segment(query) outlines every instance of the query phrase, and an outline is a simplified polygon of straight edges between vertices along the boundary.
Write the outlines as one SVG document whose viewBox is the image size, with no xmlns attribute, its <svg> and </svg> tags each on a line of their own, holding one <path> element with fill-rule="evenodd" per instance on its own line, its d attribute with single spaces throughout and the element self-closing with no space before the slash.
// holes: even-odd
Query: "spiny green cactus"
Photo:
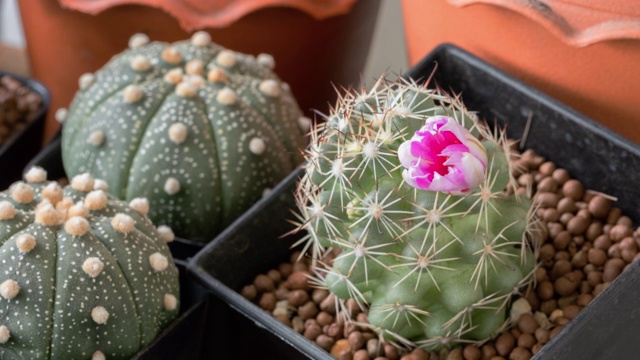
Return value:
<svg viewBox="0 0 640 360">
<path fill-rule="evenodd" d="M 178 272 L 165 242 L 174 239 L 171 230 L 165 227 L 156 229 L 145 215 L 149 210 L 149 203 L 140 197 L 129 204 L 103 192 L 104 183 L 86 174 L 77 176 L 64 188 L 55 182 L 46 181 L 46 172 L 40 168 L 34 168 L 25 174 L 25 182 L 17 182 L 0 195 L 0 359 L 128 359 L 156 337 L 179 313 L 179 295 Z"/>
<path fill-rule="evenodd" d="M 503 132 L 492 133 L 467 111 L 459 100 L 409 81 L 389 83 L 382 79 L 370 91 L 350 92 L 341 97 L 322 125 L 317 126 L 306 154 L 308 161 L 306 174 L 300 182 L 297 193 L 300 224 L 309 234 L 301 240 L 319 265 L 321 282 L 340 299 L 352 298 L 369 309 L 369 322 L 388 335 L 430 349 L 461 343 L 480 342 L 492 337 L 508 323 L 508 309 L 512 300 L 531 283 L 536 261 L 536 247 L 531 241 L 537 227 L 529 197 L 506 193 L 507 185 L 517 186 L 510 173 L 509 145 Z M 328 249 L 339 249 L 340 254 L 330 263 L 323 260 Z"/>
<path fill-rule="evenodd" d="M 210 240 L 289 173 L 300 163 L 299 150 L 304 147 L 303 133 L 310 127 L 310 120 L 303 116 L 287 84 L 280 81 L 272 71 L 275 64 L 271 56 L 264 54 L 255 57 L 234 52 L 214 45 L 206 32 L 197 32 L 190 40 L 174 43 L 150 42 L 145 35 L 135 35 L 130 42 L 130 49 L 116 56 L 95 74 L 84 74 L 79 81 L 80 88 L 69 110 L 56 113 L 64 123 L 62 143 L 64 167 L 69 177 L 86 172 L 107 181 L 111 193 L 127 201 L 140 196 L 148 198 L 151 205 L 150 218 L 157 224 L 168 224 L 179 236 L 204 242 Z"/>
</svg>

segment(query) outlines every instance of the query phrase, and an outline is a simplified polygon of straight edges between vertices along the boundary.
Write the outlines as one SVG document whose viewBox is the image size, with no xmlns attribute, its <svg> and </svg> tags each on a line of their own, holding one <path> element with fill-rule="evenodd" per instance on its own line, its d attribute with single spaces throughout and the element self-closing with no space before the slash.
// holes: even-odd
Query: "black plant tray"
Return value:
<svg viewBox="0 0 640 360">
<path fill-rule="evenodd" d="M 24 169 L 19 171 L 27 172 L 32 166 L 37 166 L 41 167 L 47 171 L 48 179 L 55 180 L 66 177 L 63 165 L 61 150 L 61 138 L 59 134 L 28 162 Z M 199 251 L 204 247 L 203 243 L 177 237 L 173 241 L 168 244 L 172 254 L 175 259 L 185 260 L 189 258 Z M 17 180 L 21 179 L 19 174 Z"/>
<path fill-rule="evenodd" d="M 22 175 L 22 170 L 24 166 L 40 149 L 46 116 L 51 100 L 49 91 L 44 85 L 33 79 L 10 73 L 0 71 L 0 77 L 8 75 L 38 93 L 42 99 L 41 107 L 35 117 L 29 121 L 24 128 L 0 146 L 0 190 L 4 190 L 15 181 L 19 180 Z"/>
<path fill-rule="evenodd" d="M 468 108 L 479 112 L 480 117 L 507 127 L 508 135 L 513 139 L 522 139 L 529 116 L 530 126 L 524 145 L 569 171 L 573 177 L 580 179 L 587 188 L 600 191 L 619 198 L 617 205 L 636 222 L 640 217 L 640 187 L 632 180 L 640 174 L 640 147 L 545 95 L 529 87 L 455 46 L 446 44 L 437 48 L 405 76 L 417 79 L 427 79 L 437 65 L 432 84 L 460 94 Z M 243 286 L 252 282 L 255 276 L 277 266 L 290 257 L 290 247 L 298 238 L 294 236 L 278 238 L 293 228 L 286 220 L 292 218 L 286 206 L 293 208 L 292 193 L 298 173 L 293 173 L 268 202 L 262 202 L 246 213 L 189 261 L 189 269 L 206 287 L 235 311 L 234 318 L 246 316 L 249 327 L 230 324 L 217 349 L 220 354 L 237 358 L 263 358 L 298 359 L 302 358 L 331 359 L 328 354 L 241 296 L 238 292 Z M 539 359 L 623 359 L 636 358 L 640 344 L 640 316 L 636 299 L 640 298 L 640 265 L 636 262 L 616 280 L 538 354 Z M 260 340 L 260 345 L 253 344 L 253 340 Z M 261 334 L 258 338 L 246 334 Z"/>
</svg>

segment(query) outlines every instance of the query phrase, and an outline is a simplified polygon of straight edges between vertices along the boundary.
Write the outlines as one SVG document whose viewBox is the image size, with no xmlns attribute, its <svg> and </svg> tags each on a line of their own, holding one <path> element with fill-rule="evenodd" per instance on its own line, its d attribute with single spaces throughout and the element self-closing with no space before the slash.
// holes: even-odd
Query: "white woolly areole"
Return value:
<svg viewBox="0 0 640 360">
<path fill-rule="evenodd" d="M 143 71 L 147 71 L 150 67 L 151 66 L 149 61 L 147 57 L 143 55 L 139 54 L 133 57 L 130 61 L 130 65 L 133 70 L 143 72 Z"/>
<path fill-rule="evenodd" d="M 35 211 L 35 222 L 38 223 L 49 226 L 58 225 L 60 222 L 60 215 L 53 206 L 52 204 L 46 201 L 40 203 L 37 207 Z"/>
<path fill-rule="evenodd" d="M 111 222 L 112 227 L 117 231 L 125 235 L 129 233 L 134 229 L 135 221 L 129 215 L 118 213 L 113 218 Z"/>
<path fill-rule="evenodd" d="M 258 137 L 255 137 L 250 140 L 249 145 L 249 149 L 253 154 L 257 155 L 261 155 L 265 152 L 266 148 L 266 145 L 263 139 Z"/>
<path fill-rule="evenodd" d="M 87 233 L 90 227 L 89 222 L 85 218 L 78 216 L 73 216 L 66 221 L 64 227 L 65 231 L 71 235 L 75 237 L 82 236 Z"/>
<path fill-rule="evenodd" d="M 95 179 L 94 182 L 94 190 L 100 190 L 107 191 L 109 188 L 108 183 L 107 185 L 106 181 L 99 179 Z"/>
<path fill-rule="evenodd" d="M 163 301 L 165 310 L 170 311 L 174 311 L 177 307 L 178 301 L 176 297 L 174 295 L 170 294 L 165 294 L 164 297 Z"/>
<path fill-rule="evenodd" d="M 92 176 L 88 173 L 84 173 L 79 175 L 74 176 L 71 181 L 71 187 L 75 190 L 84 192 L 88 192 L 92 190 L 94 185 L 94 180 Z"/>
<path fill-rule="evenodd" d="M 165 182 L 164 186 L 164 190 L 167 194 L 172 195 L 173 195 L 177 194 L 180 190 L 181 186 L 180 187 L 180 182 L 176 179 L 172 177 L 169 177 Z"/>
<path fill-rule="evenodd" d="M 217 92 L 216 99 L 220 104 L 227 105 L 229 106 L 235 104 L 237 101 L 237 96 L 235 92 L 229 88 L 226 87 Z"/>
<path fill-rule="evenodd" d="M 218 67 L 214 67 L 207 73 L 207 78 L 210 82 L 215 83 L 222 83 L 227 81 L 227 76 L 226 72 Z"/>
<path fill-rule="evenodd" d="M 94 322 L 98 324 L 105 324 L 108 320 L 109 316 L 109 312 L 103 307 L 101 306 L 97 306 L 93 308 L 91 312 L 91 316 Z"/>
<path fill-rule="evenodd" d="M 75 216 L 84 218 L 88 218 L 90 214 L 88 208 L 81 202 L 77 202 L 79 203 L 74 204 L 68 208 L 67 213 L 67 218 L 70 218 Z M 56 206 L 56 207 L 59 211 L 58 206 Z"/>
<path fill-rule="evenodd" d="M 16 246 L 19 250 L 20 252 L 25 254 L 28 253 L 34 249 L 36 245 L 36 241 L 35 237 L 30 234 L 25 233 L 18 236 L 16 240 Z"/>
<path fill-rule="evenodd" d="M 270 69 L 274 69 L 276 64 L 274 59 L 272 55 L 264 53 L 262 53 L 257 56 L 257 62 L 261 65 L 266 67 Z"/>
<path fill-rule="evenodd" d="M 216 62 L 220 65 L 227 68 L 233 67 L 236 63 L 237 62 L 237 58 L 236 53 L 230 50 L 226 49 L 225 50 L 221 50 L 216 57 Z"/>
<path fill-rule="evenodd" d="M 15 298 L 18 294 L 20 290 L 20 288 L 17 282 L 13 280 L 9 279 L 3 282 L 0 286 L 0 296 L 1 296 L 6 299 L 11 299 Z"/>
<path fill-rule="evenodd" d="M 11 335 L 9 330 L 7 326 L 3 325 L 1 326 L 0 327 L 0 344 L 2 344 L 6 343 L 9 339 Z"/>
<path fill-rule="evenodd" d="M 195 96 L 197 92 L 197 87 L 187 81 L 183 81 L 177 85 L 175 91 L 177 95 L 182 97 L 189 98 Z"/>
<path fill-rule="evenodd" d="M 305 133 L 310 131 L 311 129 L 312 121 L 310 118 L 303 116 L 302 116 L 297 119 L 298 125 L 301 131 L 305 132 Z"/>
<path fill-rule="evenodd" d="M 188 62 L 185 67 L 186 71 L 187 74 L 196 75 L 200 75 L 203 73 L 204 69 L 204 64 L 202 60 L 198 59 L 193 59 Z"/>
<path fill-rule="evenodd" d="M 182 56 L 179 51 L 175 48 L 171 46 L 167 46 L 162 52 L 161 56 L 164 61 L 171 64 L 177 64 L 182 61 Z"/>
<path fill-rule="evenodd" d="M 175 234 L 174 233 L 170 227 L 165 225 L 161 225 L 157 227 L 157 231 L 160 238 L 160 239 L 166 243 L 172 242 L 175 238 Z"/>
<path fill-rule="evenodd" d="M 34 200 L 35 196 L 34 192 L 32 187 L 22 182 L 18 182 L 12 186 L 10 191 L 12 199 L 19 203 L 26 204 L 30 203 Z"/>
<path fill-rule="evenodd" d="M 167 269 L 169 264 L 167 257 L 158 252 L 156 252 L 149 256 L 149 263 L 151 267 L 155 272 L 159 272 L 163 271 Z"/>
<path fill-rule="evenodd" d="M 63 191 L 61 186 L 57 183 L 53 182 L 44 187 L 41 193 L 41 200 L 48 200 L 52 204 L 56 204 L 63 199 Z"/>
<path fill-rule="evenodd" d="M 43 182 L 47 180 L 47 171 L 40 167 L 35 166 L 31 168 L 24 174 L 24 176 L 25 180 L 29 183 L 38 183 Z"/>
<path fill-rule="evenodd" d="M 174 143 L 179 145 L 179 144 L 183 143 L 186 139 L 188 134 L 188 130 L 186 126 L 182 123 L 176 122 L 169 127 L 168 132 L 169 139 Z"/>
<path fill-rule="evenodd" d="M 135 49 L 145 45 L 150 41 L 149 37 L 145 34 L 141 33 L 135 33 L 129 40 L 128 45 L 130 49 Z"/>
<path fill-rule="evenodd" d="M 123 98 L 126 103 L 135 103 L 141 100 L 143 96 L 143 93 L 141 89 L 138 85 L 133 84 L 126 86 L 123 92 Z"/>
<path fill-rule="evenodd" d="M 102 352 L 98 350 L 99 351 L 95 351 L 92 355 L 91 360 L 106 360 L 105 354 Z"/>
<path fill-rule="evenodd" d="M 93 145 L 97 147 L 102 145 L 104 143 L 105 137 L 104 133 L 99 130 L 97 130 L 92 132 L 89 136 L 88 141 Z"/>
<path fill-rule="evenodd" d="M 203 77 L 199 75 L 195 74 L 189 74 L 191 75 L 187 75 L 186 81 L 193 86 L 198 89 L 205 85 L 205 81 Z"/>
<path fill-rule="evenodd" d="M 183 78 L 183 70 L 180 68 L 175 68 L 170 70 L 166 73 L 165 74 L 163 78 L 164 80 L 165 81 L 174 85 L 175 85 L 181 82 Z"/>
<path fill-rule="evenodd" d="M 57 121 L 62 124 L 66 119 L 68 115 L 68 110 L 65 108 L 60 108 L 56 110 L 54 117 L 56 120 Z"/>
<path fill-rule="evenodd" d="M 277 97 L 281 95 L 282 88 L 281 88 L 279 83 L 275 80 L 271 79 L 267 79 L 262 81 L 259 86 L 259 90 L 264 94 L 271 97 Z"/>
<path fill-rule="evenodd" d="M 93 278 L 97 277 L 102 271 L 104 267 L 104 264 L 99 258 L 95 257 L 89 257 L 83 262 L 82 266 L 82 270 L 87 274 Z"/>
<path fill-rule="evenodd" d="M 15 216 L 16 211 L 14 206 L 11 202 L 4 200 L 5 201 L 0 201 L 0 220 L 10 220 L 14 218 Z"/>
<path fill-rule="evenodd" d="M 93 190 L 87 194 L 84 200 L 85 206 L 90 210 L 100 210 L 105 208 L 107 204 L 108 200 L 106 193 L 102 190 Z"/>
<path fill-rule="evenodd" d="M 208 46 L 211 42 L 211 38 L 209 34 L 207 32 L 203 31 L 198 31 L 192 35 L 191 40 L 192 44 L 196 46 L 201 47 Z"/>
<path fill-rule="evenodd" d="M 94 82 L 95 78 L 94 74 L 90 73 L 86 73 L 82 75 L 81 75 L 78 81 L 79 89 L 84 90 L 91 86 Z"/>
<path fill-rule="evenodd" d="M 145 198 L 139 197 L 140 198 L 135 198 L 130 201 L 129 206 L 134 210 L 144 216 L 146 216 L 148 213 L 150 209 L 149 201 Z"/>
</svg>

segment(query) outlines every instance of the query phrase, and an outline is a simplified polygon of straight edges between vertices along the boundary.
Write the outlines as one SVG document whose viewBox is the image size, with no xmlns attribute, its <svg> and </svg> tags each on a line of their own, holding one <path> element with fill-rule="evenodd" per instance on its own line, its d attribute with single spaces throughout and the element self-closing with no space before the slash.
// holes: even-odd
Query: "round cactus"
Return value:
<svg viewBox="0 0 640 360">
<path fill-rule="evenodd" d="M 212 43 L 207 32 L 197 32 L 190 40 L 174 43 L 150 42 L 146 36 L 139 34 L 131 37 L 130 49 L 116 56 L 95 74 L 84 74 L 79 81 L 79 89 L 68 111 L 57 112 L 58 118 L 64 121 L 62 143 L 64 167 L 69 176 L 87 172 L 106 181 L 113 195 L 129 200 L 141 196 L 148 198 L 151 205 L 150 218 L 157 224 L 169 225 L 179 236 L 203 242 L 210 240 L 262 196 L 263 192 L 276 184 L 301 162 L 298 150 L 304 146 L 303 134 L 310 127 L 310 119 L 303 116 L 286 83 L 281 82 L 271 69 L 275 66 L 273 58 L 265 53 L 255 57 L 224 49 Z"/>
<path fill-rule="evenodd" d="M 179 309 L 178 272 L 165 242 L 174 238 L 169 228 L 156 229 L 146 216 L 149 206 L 145 199 L 138 198 L 128 204 L 109 195 L 103 189 L 104 183 L 86 174 L 74 177 L 70 186 L 62 187 L 57 183 L 46 180 L 46 171 L 35 167 L 25 174 L 25 182 L 17 182 L 0 194 L 0 315 L 0 359 L 128 359 L 152 340 L 177 316 Z"/>
<path fill-rule="evenodd" d="M 492 133 L 456 99 L 412 82 L 385 83 L 382 78 L 371 91 L 351 92 L 342 96 L 323 124 L 317 127 L 306 154 L 308 161 L 306 174 L 299 184 L 297 196 L 301 225 L 309 234 L 300 241 L 317 261 L 322 283 L 340 299 L 352 298 L 363 306 L 368 306 L 369 322 L 389 336 L 429 349 L 461 343 L 481 342 L 493 336 L 508 324 L 508 309 L 513 298 L 531 283 L 536 261 L 535 235 L 537 227 L 529 197 L 512 191 L 517 185 L 511 176 L 509 143 L 502 132 Z M 338 250 L 339 254 L 331 261 L 325 259 L 328 249 Z"/>
</svg>

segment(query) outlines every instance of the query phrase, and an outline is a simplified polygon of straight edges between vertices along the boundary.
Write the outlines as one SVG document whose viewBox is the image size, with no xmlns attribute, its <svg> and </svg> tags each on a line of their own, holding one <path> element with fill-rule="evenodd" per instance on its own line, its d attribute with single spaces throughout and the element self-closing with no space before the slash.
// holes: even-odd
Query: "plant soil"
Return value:
<svg viewBox="0 0 640 360">
<path fill-rule="evenodd" d="M 36 116 L 42 105 L 42 99 L 39 94 L 8 75 L 0 76 L 0 146 L 22 129 Z"/>
</svg>

